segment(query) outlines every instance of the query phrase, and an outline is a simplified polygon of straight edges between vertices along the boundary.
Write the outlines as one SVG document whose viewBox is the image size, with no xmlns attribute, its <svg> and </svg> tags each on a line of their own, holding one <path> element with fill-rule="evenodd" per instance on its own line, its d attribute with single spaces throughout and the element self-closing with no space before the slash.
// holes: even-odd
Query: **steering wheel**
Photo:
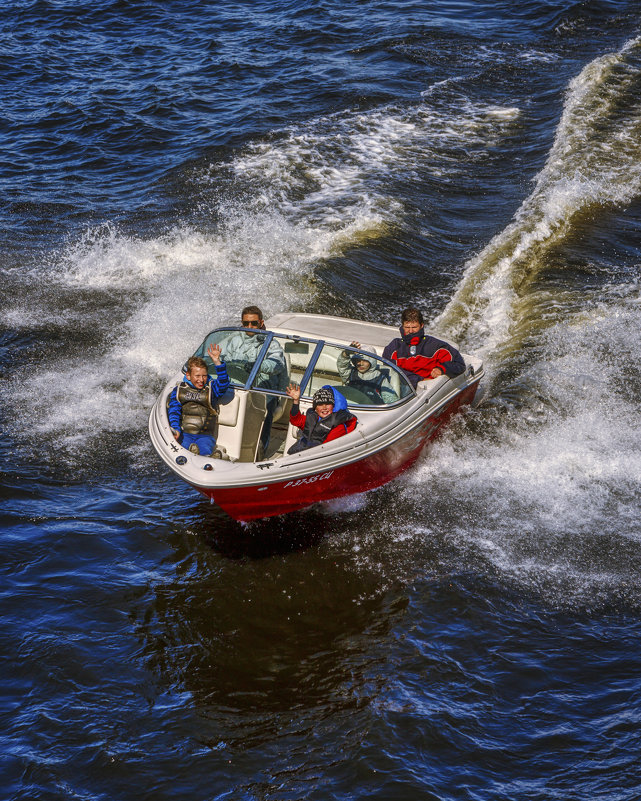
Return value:
<svg viewBox="0 0 641 801">
<path fill-rule="evenodd" d="M 243 385 L 245 384 L 250 374 L 250 370 L 249 370 L 238 362 L 226 362 L 227 371 L 230 379 L 231 380 Z"/>
<path fill-rule="evenodd" d="M 336 389 L 350 402 L 361 405 L 379 405 L 383 401 L 375 401 L 359 389 L 355 387 L 351 387 L 348 385 L 343 386 L 337 386 Z"/>
</svg>

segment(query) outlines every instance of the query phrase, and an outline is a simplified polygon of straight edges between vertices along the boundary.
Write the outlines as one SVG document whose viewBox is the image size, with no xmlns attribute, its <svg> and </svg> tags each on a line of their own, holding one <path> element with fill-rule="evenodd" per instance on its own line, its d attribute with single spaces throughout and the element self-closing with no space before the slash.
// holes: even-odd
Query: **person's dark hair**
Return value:
<svg viewBox="0 0 641 801">
<path fill-rule="evenodd" d="M 261 321 L 264 319 L 263 314 L 260 308 L 254 305 L 251 305 L 244 308 L 241 313 L 241 320 L 246 314 L 257 315 Z"/>
<path fill-rule="evenodd" d="M 208 371 L 208 366 L 206 362 L 203 358 L 197 356 L 193 356 L 188 359 L 187 364 L 187 372 L 190 372 L 193 367 L 198 367 L 203 368 Z"/>
<path fill-rule="evenodd" d="M 424 320 L 421 310 L 411 307 L 406 309 L 402 312 L 401 319 L 401 323 L 410 322 L 418 322 L 422 327 L 424 324 Z"/>
</svg>

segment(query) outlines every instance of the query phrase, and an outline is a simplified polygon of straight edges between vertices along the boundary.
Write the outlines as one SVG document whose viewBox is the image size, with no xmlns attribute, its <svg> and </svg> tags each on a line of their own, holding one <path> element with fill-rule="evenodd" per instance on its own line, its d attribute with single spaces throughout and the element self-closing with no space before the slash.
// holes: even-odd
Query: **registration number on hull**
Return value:
<svg viewBox="0 0 641 801">
<path fill-rule="evenodd" d="M 289 487 L 294 487 L 307 484 L 311 484 L 320 481 L 327 480 L 333 474 L 334 470 L 332 470 L 324 473 L 295 480 L 289 481 L 283 486 L 283 490 Z"/>
</svg>

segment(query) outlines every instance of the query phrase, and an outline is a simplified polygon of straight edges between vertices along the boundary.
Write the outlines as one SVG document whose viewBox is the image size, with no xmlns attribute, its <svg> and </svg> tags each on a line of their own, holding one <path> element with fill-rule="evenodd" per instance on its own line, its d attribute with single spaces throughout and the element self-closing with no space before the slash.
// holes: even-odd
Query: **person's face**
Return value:
<svg viewBox="0 0 641 801">
<path fill-rule="evenodd" d="M 195 366 L 186 374 L 186 376 L 196 389 L 202 389 L 206 384 L 208 375 L 206 368 Z"/>
<path fill-rule="evenodd" d="M 332 413 L 333 409 L 333 404 L 327 403 L 324 403 L 316 405 L 315 410 L 319 417 L 319 418 L 324 419 Z"/>
<path fill-rule="evenodd" d="M 245 313 L 242 317 L 241 323 L 243 327 L 248 328 L 254 328 L 261 329 L 264 323 L 264 321 L 256 314 Z"/>
<path fill-rule="evenodd" d="M 362 373 L 367 372 L 370 368 L 370 362 L 364 359 L 359 360 L 355 361 L 355 366 L 358 372 Z"/>
<path fill-rule="evenodd" d="M 422 326 L 418 321 L 406 321 L 402 323 L 402 329 L 404 335 L 408 335 L 418 333 Z"/>
</svg>

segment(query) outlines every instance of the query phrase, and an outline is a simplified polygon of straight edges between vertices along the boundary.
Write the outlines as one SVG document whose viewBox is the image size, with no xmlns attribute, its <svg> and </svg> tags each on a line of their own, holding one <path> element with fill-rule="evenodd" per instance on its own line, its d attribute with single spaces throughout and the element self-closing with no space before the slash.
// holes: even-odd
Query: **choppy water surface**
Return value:
<svg viewBox="0 0 641 801">
<path fill-rule="evenodd" d="M 7 799 L 433 799 L 638 799 L 640 790 L 641 478 L 640 392 L 641 310 L 641 29 L 636 2 L 533 2 L 243 3 L 26 0 L 9 4 L 2 20 L 3 111 L 0 126 L 2 493 L 2 785 Z M 288 309 L 349 315 L 393 324 L 408 303 L 422 306 L 433 329 L 485 358 L 484 402 L 453 424 L 412 473 L 375 493 L 241 528 L 166 472 L 146 439 L 147 413 L 164 381 L 215 325 L 234 323 L 242 307 L 258 300 L 268 316 Z"/>
</svg>

